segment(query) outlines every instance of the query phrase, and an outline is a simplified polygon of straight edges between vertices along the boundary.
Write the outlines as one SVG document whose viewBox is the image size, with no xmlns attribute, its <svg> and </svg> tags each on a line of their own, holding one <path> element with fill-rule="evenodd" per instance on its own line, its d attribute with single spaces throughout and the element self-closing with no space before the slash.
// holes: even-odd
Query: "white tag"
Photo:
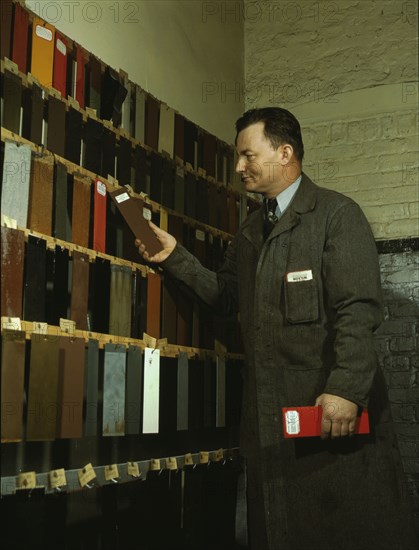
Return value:
<svg viewBox="0 0 419 550">
<path fill-rule="evenodd" d="M 97 191 L 100 195 L 105 196 L 106 196 L 106 185 L 103 183 L 99 181 L 97 181 Z"/>
<path fill-rule="evenodd" d="M 183 166 L 179 166 L 176 168 L 176 172 L 177 176 L 178 176 L 183 178 L 184 176 L 184 170 Z"/>
<path fill-rule="evenodd" d="M 150 209 L 144 207 L 143 210 L 143 216 L 146 220 L 151 221 L 152 219 L 152 214 Z"/>
<path fill-rule="evenodd" d="M 11 330 L 21 331 L 21 319 L 17 317 L 9 317 L 3 316 L 5 317 L 1 317 L 1 327 L 2 329 Z"/>
<path fill-rule="evenodd" d="M 65 45 L 61 40 L 57 38 L 57 42 L 56 45 L 57 49 L 61 54 L 66 55 L 67 49 Z"/>
<path fill-rule="evenodd" d="M 38 25 L 36 25 L 36 29 L 35 31 L 37 36 L 44 39 L 48 41 L 51 41 L 53 36 L 51 30 L 45 27 Z"/>
<path fill-rule="evenodd" d="M 36 334 L 47 334 L 48 327 L 47 323 L 43 322 L 33 322 L 33 333 Z"/>
<path fill-rule="evenodd" d="M 159 396 L 160 374 L 160 350 L 146 347 L 144 351 L 144 384 L 143 407 L 143 433 L 158 433 L 159 427 Z"/>
<path fill-rule="evenodd" d="M 313 279 L 312 270 L 304 270 L 306 271 L 291 272 L 286 275 L 286 278 L 287 282 L 299 282 L 311 280 Z"/>
<path fill-rule="evenodd" d="M 292 411 L 288 411 L 285 413 L 286 429 L 286 433 L 293 435 L 297 434 L 300 432 L 300 428 L 299 415 L 298 411 L 290 410 Z"/>
<path fill-rule="evenodd" d="M 205 232 L 201 230 L 196 230 L 196 239 L 200 241 L 205 241 Z"/>
<path fill-rule="evenodd" d="M 115 197 L 115 200 L 119 203 L 125 202 L 125 201 L 130 199 L 130 197 L 128 193 L 125 192 Z"/>
</svg>

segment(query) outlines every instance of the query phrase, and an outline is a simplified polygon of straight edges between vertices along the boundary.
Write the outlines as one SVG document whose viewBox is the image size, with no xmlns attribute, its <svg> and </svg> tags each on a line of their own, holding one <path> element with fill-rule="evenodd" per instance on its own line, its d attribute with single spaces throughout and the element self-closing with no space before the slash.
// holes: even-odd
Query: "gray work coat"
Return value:
<svg viewBox="0 0 419 550">
<path fill-rule="evenodd" d="M 241 429 L 241 448 L 247 460 L 248 482 L 247 500 L 251 550 L 412 550 L 412 528 L 405 505 L 406 488 L 395 437 L 392 427 L 384 380 L 374 354 L 373 333 L 382 321 L 380 278 L 376 247 L 369 225 L 358 205 L 344 195 L 316 186 L 304 173 L 299 189 L 267 240 L 263 242 L 263 208 L 248 216 L 227 250 L 224 266 L 215 274 L 205 268 L 179 244 L 162 266 L 185 283 L 218 312 L 239 312 L 246 358 Z M 324 392 L 340 396 L 369 409 L 371 434 L 324 441 L 319 438 L 283 439 L 281 407 L 313 405 L 317 396 Z"/>
</svg>

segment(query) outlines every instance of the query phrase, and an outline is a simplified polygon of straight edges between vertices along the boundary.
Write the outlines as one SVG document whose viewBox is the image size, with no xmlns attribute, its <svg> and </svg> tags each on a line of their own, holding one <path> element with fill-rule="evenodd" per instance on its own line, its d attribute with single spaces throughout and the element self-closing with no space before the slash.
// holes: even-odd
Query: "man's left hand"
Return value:
<svg viewBox="0 0 419 550">
<path fill-rule="evenodd" d="M 326 439 L 329 437 L 334 438 L 346 436 L 354 434 L 357 419 L 358 405 L 341 397 L 335 395 L 323 393 L 316 400 L 316 405 L 321 405 L 323 410 L 322 414 L 321 431 L 321 438 Z"/>
</svg>

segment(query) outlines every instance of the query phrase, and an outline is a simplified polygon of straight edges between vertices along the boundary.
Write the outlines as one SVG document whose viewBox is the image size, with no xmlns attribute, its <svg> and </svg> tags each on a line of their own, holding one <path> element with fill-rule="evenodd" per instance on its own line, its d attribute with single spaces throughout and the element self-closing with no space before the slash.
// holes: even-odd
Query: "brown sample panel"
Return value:
<svg viewBox="0 0 419 550">
<path fill-rule="evenodd" d="M 3 93 L 4 100 L 3 109 L 3 126 L 12 132 L 18 134 L 20 133 L 20 122 L 22 99 L 22 83 L 20 77 L 10 71 L 5 70 L 3 80 L 4 81 L 3 88 L 4 92 Z"/>
<path fill-rule="evenodd" d="M 110 300 L 109 323 L 109 330 L 110 334 L 131 337 L 131 321 L 132 275 L 132 271 L 129 266 L 111 265 Z"/>
<path fill-rule="evenodd" d="M 26 436 L 27 440 L 32 441 L 53 440 L 56 436 L 56 430 L 59 411 L 58 394 L 59 372 L 59 339 L 55 336 L 49 338 L 41 335 L 33 335 L 31 341 L 30 367 L 29 378 L 27 419 L 27 429 Z"/>
<path fill-rule="evenodd" d="M 144 243 L 149 254 L 151 256 L 161 251 L 162 247 L 155 234 L 150 227 L 143 214 L 145 209 L 144 202 L 139 199 L 131 197 L 125 189 L 119 189 L 109 193 L 115 204 L 127 223 L 136 238 L 139 238 Z M 149 216 L 151 220 L 151 211 L 149 210 L 150 215 Z"/>
<path fill-rule="evenodd" d="M 73 186 L 72 220 L 72 242 L 81 246 L 87 248 L 89 243 L 90 214 L 91 194 L 91 182 L 87 179 L 75 176 Z"/>
<path fill-rule="evenodd" d="M 147 334 L 155 338 L 160 338 L 160 320 L 161 298 L 161 281 L 159 275 L 152 273 L 148 273 L 147 279 L 148 279 L 147 313 Z"/>
<path fill-rule="evenodd" d="M 25 247 L 24 240 L 24 234 L 20 231 L 5 227 L 1 227 L 1 316 L 22 318 L 23 270 L 24 272 L 24 251 Z"/>
<path fill-rule="evenodd" d="M 164 280 L 162 295 L 162 338 L 166 338 L 170 344 L 175 344 L 177 340 L 177 319 L 176 298 L 178 290 L 176 285 L 171 278 L 167 276 Z"/>
<path fill-rule="evenodd" d="M 1 25 L 1 30 L 0 37 L 1 41 L 0 52 L 2 59 L 6 57 L 9 59 L 11 58 L 11 54 L 12 44 L 11 46 L 12 28 L 13 4 L 11 0 L 2 0 L 0 9 L 1 9 L 0 19 Z"/>
<path fill-rule="evenodd" d="M 63 158 L 65 154 L 66 118 L 66 106 L 64 102 L 54 97 L 50 96 L 48 99 L 48 120 L 47 143 L 47 149 Z"/>
<path fill-rule="evenodd" d="M 29 200 L 28 223 L 28 227 L 33 230 L 50 236 L 52 231 L 52 213 L 53 191 L 54 167 L 52 161 L 37 158 L 33 158 Z"/>
<path fill-rule="evenodd" d="M 71 300 L 70 315 L 71 320 L 75 321 L 77 329 L 84 330 L 88 330 L 87 321 L 88 295 L 89 277 L 89 258 L 88 256 L 77 251 L 73 251 Z"/>
<path fill-rule="evenodd" d="M 21 440 L 23 436 L 23 412 L 24 390 L 25 345 L 25 332 L 19 331 L 5 330 L 2 335 L 1 368 L 1 440 Z"/>
<path fill-rule="evenodd" d="M 83 338 L 72 338 L 63 336 L 59 338 L 59 374 L 57 404 L 58 415 L 57 430 L 57 438 L 81 438 L 83 434 L 83 404 L 84 382 L 85 358 L 85 342 Z"/>
</svg>

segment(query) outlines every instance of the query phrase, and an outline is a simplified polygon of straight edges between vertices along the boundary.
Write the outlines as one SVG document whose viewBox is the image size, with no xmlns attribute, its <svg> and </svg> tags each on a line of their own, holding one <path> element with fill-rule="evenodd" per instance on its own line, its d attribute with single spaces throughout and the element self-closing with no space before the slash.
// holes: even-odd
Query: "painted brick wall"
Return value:
<svg viewBox="0 0 419 550">
<path fill-rule="evenodd" d="M 301 122 L 306 150 L 305 170 L 318 184 L 338 190 L 350 196 L 360 204 L 367 216 L 377 239 L 392 239 L 419 235 L 418 210 L 418 159 L 419 141 L 417 111 L 418 92 L 417 41 L 417 2 L 401 0 L 368 0 L 310 1 L 264 0 L 257 2 L 245 0 L 243 11 L 245 30 L 245 93 L 246 108 L 270 105 L 280 105 L 292 111 Z"/>
<path fill-rule="evenodd" d="M 416 511 L 419 516 L 419 358 L 418 349 L 419 327 L 419 253 L 412 250 L 407 245 L 406 252 L 381 254 L 380 260 L 385 308 L 385 320 L 376 334 L 376 349 L 379 361 L 386 378 L 395 426 L 398 436 L 404 467 L 408 480 L 407 490 L 413 495 L 416 505 Z"/>
</svg>

